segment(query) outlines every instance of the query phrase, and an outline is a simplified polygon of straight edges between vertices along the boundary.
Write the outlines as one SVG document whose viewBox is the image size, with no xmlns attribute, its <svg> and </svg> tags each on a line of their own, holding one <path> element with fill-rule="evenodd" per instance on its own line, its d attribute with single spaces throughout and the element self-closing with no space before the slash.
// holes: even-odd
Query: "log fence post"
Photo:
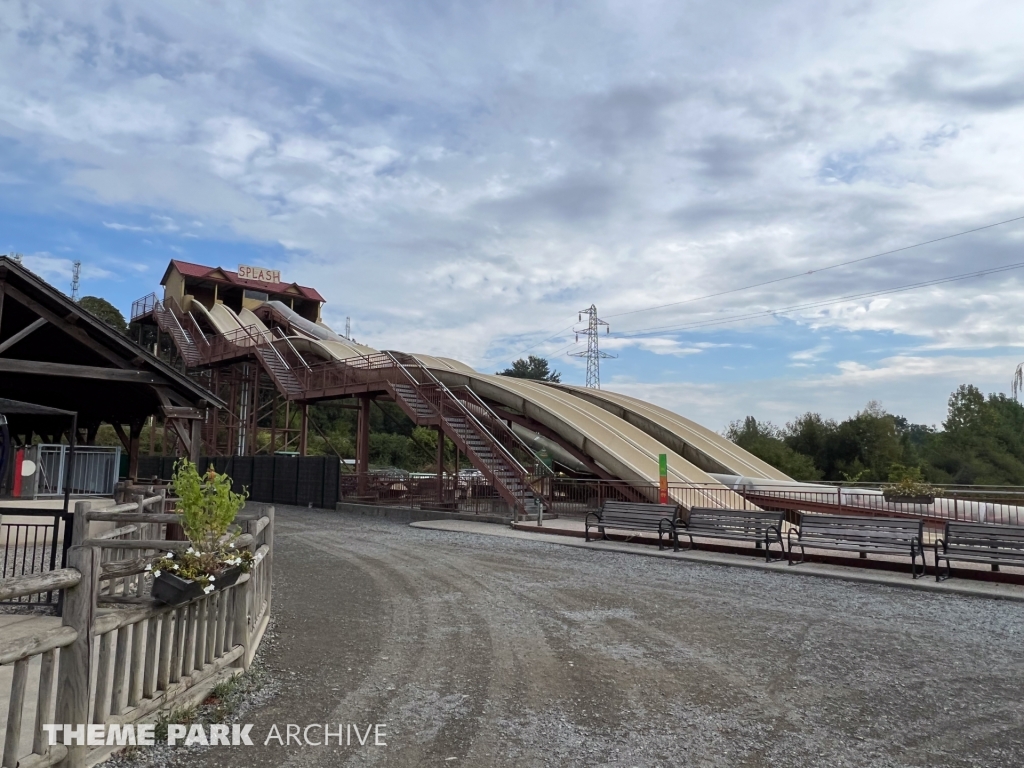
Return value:
<svg viewBox="0 0 1024 768">
<path fill-rule="evenodd" d="M 68 566 L 80 571 L 82 580 L 74 587 L 67 589 L 63 609 L 62 625 L 74 628 L 79 633 L 72 644 L 61 649 L 59 657 L 56 711 L 56 722 L 81 727 L 84 733 L 89 722 L 91 668 L 93 643 L 92 627 L 96 608 L 96 580 L 99 569 L 99 549 L 82 545 L 88 536 L 90 502 L 76 502 L 73 522 L 72 545 L 68 553 Z M 85 768 L 89 748 L 84 743 L 67 745 L 67 756 L 58 764 L 59 768 Z"/>
</svg>

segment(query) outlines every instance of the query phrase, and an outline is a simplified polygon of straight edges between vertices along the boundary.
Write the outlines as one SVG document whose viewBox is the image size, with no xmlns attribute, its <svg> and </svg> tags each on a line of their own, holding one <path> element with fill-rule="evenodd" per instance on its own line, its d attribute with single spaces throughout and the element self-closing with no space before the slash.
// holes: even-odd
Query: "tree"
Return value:
<svg viewBox="0 0 1024 768">
<path fill-rule="evenodd" d="M 103 298 L 91 296 L 84 296 L 79 301 L 78 305 L 122 334 L 127 334 L 128 330 L 127 322 L 121 312 L 109 302 Z"/>
<path fill-rule="evenodd" d="M 545 358 L 529 355 L 528 359 L 519 358 L 510 367 L 496 373 L 499 375 L 517 378 L 552 382 L 556 383 L 560 382 L 560 373 L 550 369 L 549 363 Z"/>
<path fill-rule="evenodd" d="M 754 417 L 747 416 L 743 422 L 735 421 L 728 428 L 726 436 L 736 444 L 795 479 L 803 481 L 811 481 L 820 479 L 821 475 L 810 456 L 799 453 L 790 448 L 782 438 L 782 431 L 769 422 L 758 423 Z"/>
</svg>

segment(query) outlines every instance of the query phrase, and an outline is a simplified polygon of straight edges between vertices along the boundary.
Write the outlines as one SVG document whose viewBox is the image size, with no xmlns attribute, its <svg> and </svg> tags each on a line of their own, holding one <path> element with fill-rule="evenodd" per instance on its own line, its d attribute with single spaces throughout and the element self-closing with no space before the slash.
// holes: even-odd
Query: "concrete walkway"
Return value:
<svg viewBox="0 0 1024 768">
<path fill-rule="evenodd" d="M 422 521 L 410 523 L 413 527 L 544 542 L 565 546 L 596 550 L 611 551 L 674 560 L 744 568 L 795 575 L 834 579 L 935 592 L 1024 602 L 1024 586 L 954 578 L 938 583 L 931 574 L 915 580 L 907 573 L 811 562 L 790 566 L 785 562 L 766 563 L 762 555 L 755 555 L 753 549 L 749 555 L 702 551 L 675 552 L 669 549 L 660 550 L 648 544 L 608 541 L 586 541 L 577 537 L 468 521 Z"/>
</svg>

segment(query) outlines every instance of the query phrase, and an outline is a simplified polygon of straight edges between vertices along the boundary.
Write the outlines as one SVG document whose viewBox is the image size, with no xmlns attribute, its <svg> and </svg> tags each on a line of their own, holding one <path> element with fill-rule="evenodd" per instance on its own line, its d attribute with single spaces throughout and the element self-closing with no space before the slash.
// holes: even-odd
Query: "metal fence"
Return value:
<svg viewBox="0 0 1024 768">
<path fill-rule="evenodd" d="M 93 446 L 76 446 L 69 481 L 71 494 L 111 496 L 119 477 L 121 447 Z M 70 446 L 62 444 L 42 444 L 35 447 L 37 462 L 37 477 L 34 494 L 36 498 L 63 497 L 65 490 L 64 485 Z"/>
<path fill-rule="evenodd" d="M 4 507 L 2 520 L 0 524 L 0 543 L 3 547 L 1 578 L 31 575 L 55 570 L 63 567 L 70 541 L 72 514 L 58 510 L 29 509 Z M 0 604 L 57 604 L 59 597 L 57 592 L 42 592 L 5 601 Z"/>
<path fill-rule="evenodd" d="M 341 462 L 337 457 L 319 456 L 289 456 L 266 455 L 262 456 L 226 456 L 200 457 L 197 464 L 201 472 L 212 466 L 219 472 L 228 474 L 232 479 L 234 492 L 248 491 L 250 501 L 272 504 L 307 506 L 332 509 L 338 500 L 339 478 Z M 163 481 L 171 480 L 174 464 L 178 459 L 174 457 L 139 457 L 138 473 L 140 478 L 157 478 Z"/>
<path fill-rule="evenodd" d="M 800 513 L 841 514 L 906 517 L 925 520 L 930 529 L 940 528 L 947 520 L 1024 525 L 1024 488 L 936 487 L 934 499 L 926 504 L 887 499 L 880 488 L 812 486 L 771 486 L 670 483 L 668 487 L 669 502 L 680 505 L 680 514 L 693 507 L 766 509 L 789 512 L 795 521 Z M 511 514 L 511 510 L 499 498 L 493 486 L 482 476 L 470 477 L 445 475 L 439 485 L 435 475 L 424 476 L 396 470 L 371 472 L 361 494 L 355 475 L 341 475 L 340 499 L 356 502 L 392 506 L 438 508 L 473 514 Z M 658 485 L 604 480 L 586 480 L 556 477 L 552 483 L 545 514 L 572 518 L 598 511 L 606 500 L 655 503 L 660 499 Z"/>
</svg>

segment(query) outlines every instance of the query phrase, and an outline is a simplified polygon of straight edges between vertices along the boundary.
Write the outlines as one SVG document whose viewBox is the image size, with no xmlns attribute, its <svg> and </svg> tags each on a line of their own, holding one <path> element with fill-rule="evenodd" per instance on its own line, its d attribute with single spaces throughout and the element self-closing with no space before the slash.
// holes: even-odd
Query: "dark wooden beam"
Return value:
<svg viewBox="0 0 1024 768">
<path fill-rule="evenodd" d="M 2 275 L 0 275 L 0 328 L 2 328 L 3 309 L 5 292 L 5 284 L 4 280 L 6 277 L 6 270 L 4 270 Z"/>
<path fill-rule="evenodd" d="M 180 406 L 175 406 L 163 405 L 161 408 L 162 415 L 166 418 L 194 420 L 201 420 L 205 419 L 205 413 L 202 409 Z"/>
<path fill-rule="evenodd" d="M 129 456 L 127 474 L 132 481 L 138 481 L 138 465 L 140 449 L 140 439 L 143 422 L 139 420 L 131 422 L 129 435 L 128 456 Z"/>
<path fill-rule="evenodd" d="M 173 430 L 175 434 L 181 442 L 186 453 L 191 457 L 193 450 L 191 436 L 188 424 L 176 419 L 166 419 L 164 425 L 169 425 Z M 197 424 L 200 422 L 192 422 Z"/>
<path fill-rule="evenodd" d="M 54 325 L 61 330 L 93 351 L 121 368 L 130 368 L 130 362 L 96 341 L 82 329 L 72 324 L 29 297 L 13 286 L 8 285 L 5 290 L 9 296 Z"/>
<path fill-rule="evenodd" d="M 112 426 L 116 434 L 120 440 L 126 452 L 129 452 L 131 447 L 130 439 L 123 429 L 123 426 L 119 423 L 113 423 Z"/>
<path fill-rule="evenodd" d="M 46 319 L 41 317 L 0 344 L 0 354 L 16 344 L 47 323 Z"/>
<path fill-rule="evenodd" d="M 0 358 L 0 372 L 105 380 L 120 382 L 148 384 L 163 384 L 166 380 L 159 376 L 148 371 L 126 370 L 89 366 Z"/>
</svg>

